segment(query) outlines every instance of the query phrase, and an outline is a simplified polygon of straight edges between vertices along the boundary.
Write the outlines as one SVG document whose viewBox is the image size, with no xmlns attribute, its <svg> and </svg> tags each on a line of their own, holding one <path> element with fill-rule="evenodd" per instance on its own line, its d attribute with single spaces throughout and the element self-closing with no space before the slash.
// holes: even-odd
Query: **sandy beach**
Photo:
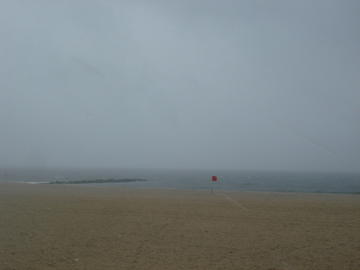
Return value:
<svg viewBox="0 0 360 270">
<path fill-rule="evenodd" d="M 306 194 L 294 193 L 217 192 L 211 195 L 209 191 L 150 190 L 125 189 L 120 187 L 88 187 L 76 185 L 36 185 L 8 183 L 0 183 L 0 270 L 25 269 L 29 270 L 48 269 L 262 269 L 266 270 L 335 269 L 360 269 L 360 195 Z"/>
</svg>

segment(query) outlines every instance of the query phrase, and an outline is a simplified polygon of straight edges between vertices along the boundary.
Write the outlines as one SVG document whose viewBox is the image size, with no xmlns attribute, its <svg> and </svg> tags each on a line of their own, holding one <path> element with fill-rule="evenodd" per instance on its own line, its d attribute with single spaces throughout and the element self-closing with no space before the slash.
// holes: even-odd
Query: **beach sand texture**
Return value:
<svg viewBox="0 0 360 270">
<path fill-rule="evenodd" d="M 287 193 L 219 192 L 212 194 L 208 191 L 140 190 L 117 187 L 91 187 L 68 185 L 31 185 L 8 183 L 0 183 L 0 270 L 77 269 L 261 269 L 267 270 L 334 269 L 360 269 L 360 195 L 342 195 Z"/>
</svg>

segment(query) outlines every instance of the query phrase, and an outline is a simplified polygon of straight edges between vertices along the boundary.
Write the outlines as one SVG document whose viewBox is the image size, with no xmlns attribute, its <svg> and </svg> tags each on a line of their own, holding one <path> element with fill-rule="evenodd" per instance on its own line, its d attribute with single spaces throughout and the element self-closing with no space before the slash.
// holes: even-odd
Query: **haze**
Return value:
<svg viewBox="0 0 360 270">
<path fill-rule="evenodd" d="M 47 167 L 198 168 L 281 170 L 359 171 L 360 166 L 360 53 L 360 2 L 339 0 L 303 1 L 214 1 L 84 1 L 33 1 L 2 0 L 0 6 L 0 167 L 26 166 Z"/>
</svg>

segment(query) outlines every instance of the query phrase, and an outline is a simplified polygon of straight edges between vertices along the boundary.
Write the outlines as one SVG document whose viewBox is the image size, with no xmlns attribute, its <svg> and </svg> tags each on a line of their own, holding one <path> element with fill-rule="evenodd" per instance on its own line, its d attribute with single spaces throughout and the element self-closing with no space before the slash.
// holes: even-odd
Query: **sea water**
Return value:
<svg viewBox="0 0 360 270">
<path fill-rule="evenodd" d="M 140 188 L 186 189 L 207 189 L 211 188 L 223 190 L 246 191 L 298 192 L 335 193 L 360 193 L 360 173 L 342 173 L 298 172 L 250 171 L 222 170 L 185 170 L 153 169 L 2 169 L 0 172 L 0 181 L 18 181 L 30 183 L 43 183 L 58 180 L 64 181 L 69 180 L 85 180 L 115 178 L 143 178 L 148 180 L 144 182 L 118 183 L 110 184 L 100 184 L 103 185 L 113 185 Z M 210 182 L 212 174 L 219 176 L 219 182 Z"/>
</svg>

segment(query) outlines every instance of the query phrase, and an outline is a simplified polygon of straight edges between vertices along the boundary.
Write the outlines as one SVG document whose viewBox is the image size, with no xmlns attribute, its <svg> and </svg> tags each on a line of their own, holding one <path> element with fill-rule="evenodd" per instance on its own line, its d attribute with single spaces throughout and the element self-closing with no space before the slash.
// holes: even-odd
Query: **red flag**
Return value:
<svg viewBox="0 0 360 270">
<path fill-rule="evenodd" d="M 213 176 L 212 175 L 211 180 L 214 182 L 218 181 L 218 177 L 217 176 Z"/>
</svg>

